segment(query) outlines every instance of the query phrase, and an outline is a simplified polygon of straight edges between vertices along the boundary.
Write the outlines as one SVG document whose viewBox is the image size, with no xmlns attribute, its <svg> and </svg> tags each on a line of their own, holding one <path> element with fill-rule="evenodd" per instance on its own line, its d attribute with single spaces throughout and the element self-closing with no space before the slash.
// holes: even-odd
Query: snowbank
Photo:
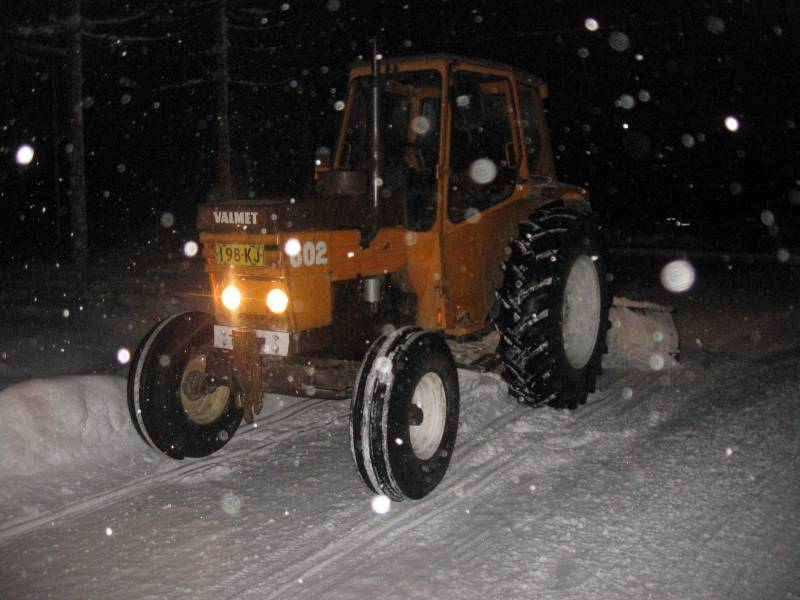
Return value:
<svg viewBox="0 0 800 600">
<path fill-rule="evenodd" d="M 36 379 L 17 384 L 0 391 L 0 476 L 31 473 L 54 468 L 101 460 L 128 447 L 134 448 L 140 442 L 129 418 L 125 395 L 125 378 L 109 376 L 70 376 L 48 379 Z"/>
</svg>

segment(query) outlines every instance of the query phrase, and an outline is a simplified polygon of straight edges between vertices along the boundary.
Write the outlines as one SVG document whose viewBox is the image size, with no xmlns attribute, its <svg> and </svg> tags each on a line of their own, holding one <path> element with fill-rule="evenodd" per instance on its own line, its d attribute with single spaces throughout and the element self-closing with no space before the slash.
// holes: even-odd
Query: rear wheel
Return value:
<svg viewBox="0 0 800 600">
<path fill-rule="evenodd" d="M 607 329 L 610 297 L 606 281 L 605 255 L 597 225 L 593 216 L 563 208 L 539 209 L 519 227 L 519 238 L 510 243 L 511 252 L 504 266 L 505 280 L 498 294 L 500 312 L 495 325 L 502 336 L 497 351 L 503 361 L 503 376 L 512 394 L 522 401 L 534 405 L 546 403 L 558 408 L 577 408 L 594 389 L 596 377 L 600 373 Z"/>
<path fill-rule="evenodd" d="M 459 412 L 459 391 L 456 367 L 449 349 L 440 335 L 413 327 L 405 327 L 378 338 L 365 357 L 358 375 L 351 408 L 351 450 L 359 474 L 369 489 L 397 501 L 407 498 L 419 499 L 429 494 L 441 481 L 447 470 L 456 440 Z"/>
<path fill-rule="evenodd" d="M 149 445 L 174 458 L 207 456 L 223 447 L 236 431 L 242 418 L 242 409 L 237 409 L 230 381 L 217 381 L 206 373 L 206 351 L 210 348 L 213 338 L 213 320 L 210 315 L 200 312 L 188 312 L 170 316 L 152 329 L 143 339 L 132 360 L 128 380 L 128 405 L 132 421 L 138 433 Z"/>
</svg>

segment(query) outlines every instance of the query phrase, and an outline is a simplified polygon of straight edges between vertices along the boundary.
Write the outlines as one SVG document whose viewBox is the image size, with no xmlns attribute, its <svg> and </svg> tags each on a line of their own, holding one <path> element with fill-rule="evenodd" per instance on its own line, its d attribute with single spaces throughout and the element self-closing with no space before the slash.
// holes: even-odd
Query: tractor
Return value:
<svg viewBox="0 0 800 600">
<path fill-rule="evenodd" d="M 558 181 L 543 107 L 548 85 L 524 70 L 490 61 L 443 54 L 393 58 L 374 57 L 352 66 L 336 145 L 317 155 L 314 191 L 291 198 L 227 199 L 198 207 L 197 222 L 213 311 L 176 313 L 157 324 L 143 339 L 132 360 L 128 382 L 128 403 L 134 427 L 147 444 L 173 458 L 205 457 L 225 446 L 243 421 L 252 422 L 266 392 L 308 397 L 350 400 L 350 445 L 357 472 L 370 491 L 397 500 L 425 498 L 442 480 L 453 455 L 459 421 L 459 381 L 451 344 L 496 335 L 495 363 L 511 395 L 524 404 L 572 409 L 585 402 L 601 369 L 610 303 L 602 238 L 585 189 Z"/>
</svg>

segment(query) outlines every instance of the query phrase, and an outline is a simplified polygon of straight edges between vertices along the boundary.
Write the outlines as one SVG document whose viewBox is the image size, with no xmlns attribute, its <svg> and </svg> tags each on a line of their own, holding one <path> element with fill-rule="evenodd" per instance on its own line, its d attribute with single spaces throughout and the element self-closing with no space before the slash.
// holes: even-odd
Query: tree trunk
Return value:
<svg viewBox="0 0 800 600">
<path fill-rule="evenodd" d="M 216 52 L 216 67 L 214 80 L 216 101 L 217 143 L 217 165 L 218 185 L 222 199 L 231 199 L 234 195 L 231 167 L 230 131 L 229 122 L 229 81 L 228 58 L 229 47 L 227 6 L 228 0 L 219 0 L 218 6 L 219 12 L 219 37 Z"/>
<path fill-rule="evenodd" d="M 299 99 L 301 114 L 301 138 L 300 142 L 301 150 L 301 172 L 302 176 L 301 185 L 305 191 L 309 191 L 313 189 L 314 185 L 314 153 L 312 150 L 311 113 L 309 93 L 310 95 L 310 85 L 300 92 Z"/>
<path fill-rule="evenodd" d="M 78 281 L 81 293 L 86 293 L 88 285 L 88 235 L 86 195 L 83 101 L 82 34 L 81 0 L 70 0 L 67 22 L 68 26 L 66 66 L 67 85 L 66 90 L 69 120 L 67 153 L 69 170 L 70 211 L 73 243 L 73 254 L 78 272 Z"/>
<path fill-rule="evenodd" d="M 51 145 L 53 157 L 52 164 L 53 191 L 55 206 L 55 250 L 57 257 L 62 250 L 63 238 L 63 231 L 62 224 L 63 216 L 62 207 L 61 164 L 60 157 L 63 150 L 63 142 L 61 138 L 60 113 L 61 105 L 59 101 L 58 86 L 58 67 L 54 64 L 50 69 L 49 75 L 51 98 Z"/>
</svg>

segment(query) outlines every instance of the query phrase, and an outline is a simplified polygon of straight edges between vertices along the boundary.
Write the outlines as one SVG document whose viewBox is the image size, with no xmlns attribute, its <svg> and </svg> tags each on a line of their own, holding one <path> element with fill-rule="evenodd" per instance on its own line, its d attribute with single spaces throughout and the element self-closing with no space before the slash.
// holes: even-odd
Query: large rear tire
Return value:
<svg viewBox="0 0 800 600">
<path fill-rule="evenodd" d="M 504 266 L 505 280 L 497 294 L 500 310 L 495 324 L 501 336 L 497 351 L 503 361 L 502 375 L 512 395 L 531 405 L 549 404 L 554 407 L 574 409 L 585 402 L 588 394 L 594 391 L 596 377 L 600 374 L 602 355 L 606 350 L 610 296 L 606 279 L 605 253 L 596 221 L 592 215 L 557 207 L 539 210 L 519 225 L 519 238 L 510 243 L 511 252 Z"/>
<path fill-rule="evenodd" d="M 235 433 L 242 418 L 243 411 L 237 408 L 231 382 L 209 382 L 205 377 L 205 351 L 211 346 L 213 339 L 213 318 L 208 314 L 200 312 L 187 312 L 170 316 L 158 324 L 144 337 L 132 359 L 128 379 L 128 405 L 132 421 L 138 433 L 147 444 L 176 459 L 187 457 L 197 458 L 207 456 L 223 447 Z"/>
<path fill-rule="evenodd" d="M 384 494 L 393 500 L 421 499 L 433 491 L 446 473 L 456 441 L 459 413 L 459 392 L 457 372 L 452 354 L 441 335 L 414 327 L 404 327 L 380 338 L 373 344 L 364 359 L 356 381 L 351 408 L 350 436 L 353 459 L 360 476 L 369 489 L 377 494 Z"/>
</svg>

